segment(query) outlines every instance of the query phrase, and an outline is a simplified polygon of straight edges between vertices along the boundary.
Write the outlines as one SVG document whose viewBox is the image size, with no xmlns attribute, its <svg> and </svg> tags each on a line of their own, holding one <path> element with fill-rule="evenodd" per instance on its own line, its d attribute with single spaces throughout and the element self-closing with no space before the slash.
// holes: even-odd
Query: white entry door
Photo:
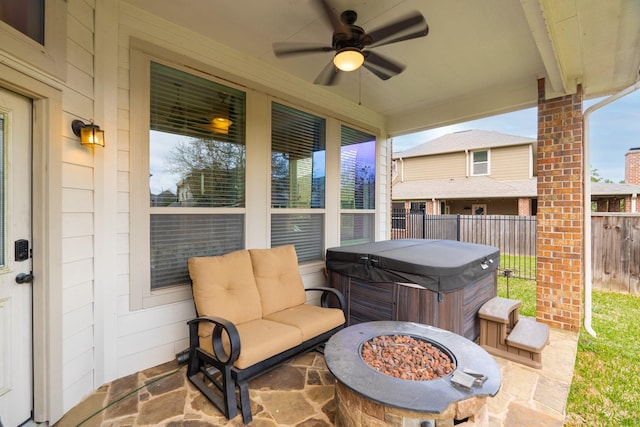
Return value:
<svg viewBox="0 0 640 427">
<path fill-rule="evenodd" d="M 11 92 L 0 88 L 0 422 L 6 427 L 17 426 L 31 418 L 33 405 L 32 352 L 31 219 L 31 100 Z"/>
</svg>

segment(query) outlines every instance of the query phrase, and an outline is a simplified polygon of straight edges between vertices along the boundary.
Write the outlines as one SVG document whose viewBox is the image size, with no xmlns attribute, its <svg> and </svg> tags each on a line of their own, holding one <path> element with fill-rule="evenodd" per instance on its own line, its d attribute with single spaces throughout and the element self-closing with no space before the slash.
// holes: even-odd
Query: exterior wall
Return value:
<svg viewBox="0 0 640 427">
<path fill-rule="evenodd" d="M 500 180 L 525 180 L 531 178 L 532 174 L 532 168 L 531 151 L 529 145 L 516 146 L 497 148 L 492 148 L 491 153 L 490 176 L 495 179 Z"/>
<path fill-rule="evenodd" d="M 584 260 L 583 246 L 584 222 L 583 180 L 584 176 L 582 98 L 582 90 L 579 84 L 576 94 L 549 100 L 545 100 L 544 79 L 539 79 L 538 84 L 538 148 L 537 153 L 538 197 L 537 302 L 537 318 L 553 327 L 575 331 L 579 330 L 581 317 L 581 294 L 583 282 Z"/>
<path fill-rule="evenodd" d="M 194 315 L 193 301 L 187 300 L 142 310 L 131 310 L 129 303 L 131 289 L 130 270 L 146 266 L 130 265 L 129 257 L 136 243 L 130 240 L 130 229 L 138 220 L 131 217 L 131 175 L 137 166 L 131 163 L 131 147 L 140 142 L 131 138 L 131 123 L 135 120 L 130 109 L 130 39 L 135 37 L 175 52 L 175 59 L 193 58 L 256 92 L 261 91 L 355 125 L 378 130 L 377 213 L 376 240 L 387 239 L 390 234 L 389 172 L 390 147 L 382 136 L 386 134 L 381 116 L 346 100 L 328 95 L 325 89 L 286 76 L 255 59 L 248 58 L 214 42 L 134 8 L 125 2 L 111 0 L 77 1 L 52 0 L 61 11 L 66 30 L 63 35 L 67 45 L 60 57 L 66 73 L 50 73 L 14 57 L 0 46 L 0 82 L 15 91 L 34 98 L 34 217 L 34 270 L 39 284 L 34 289 L 34 327 L 38 330 L 34 344 L 35 419 L 53 424 L 67 411 L 104 383 L 173 359 L 176 353 L 187 347 L 187 320 Z M 106 147 L 93 149 L 82 146 L 69 126 L 74 119 L 93 120 L 105 130 Z M 320 266 L 300 269 L 306 286 L 325 284 Z M 326 246 L 339 245 L 339 225 L 330 225 L 326 237 Z M 246 233 L 253 239 L 246 244 L 268 246 L 267 234 Z M 338 202 L 333 209 L 327 207 L 327 223 L 339 224 Z M 339 185 L 339 166 L 328 166 L 336 176 L 333 183 L 327 182 L 328 193 L 331 185 Z M 263 94 L 252 101 L 258 103 L 267 98 Z M 339 143 L 332 159 L 339 159 Z M 257 179 L 264 189 L 264 175 Z"/>
<path fill-rule="evenodd" d="M 430 156 L 426 156 L 407 158 L 398 163 L 400 179 L 405 182 L 410 181 L 433 179 L 442 179 L 464 177 L 466 176 L 466 156 L 464 152 L 459 152 Z"/>
<path fill-rule="evenodd" d="M 446 203 L 449 208 L 449 213 L 452 214 L 469 215 L 473 214 L 471 207 L 474 204 L 486 204 L 487 208 L 486 213 L 488 215 L 518 215 L 518 203 L 516 199 L 494 199 L 478 200 L 474 199 L 472 200 L 451 200 Z"/>
<path fill-rule="evenodd" d="M 457 178 L 467 176 L 467 154 L 462 152 L 449 153 L 406 158 L 401 160 L 397 160 L 398 173 L 393 182 L 435 179 Z M 531 149 L 529 145 L 491 148 L 490 157 L 490 177 L 500 180 L 524 180 L 533 177 L 533 161 L 531 157 Z"/>
</svg>

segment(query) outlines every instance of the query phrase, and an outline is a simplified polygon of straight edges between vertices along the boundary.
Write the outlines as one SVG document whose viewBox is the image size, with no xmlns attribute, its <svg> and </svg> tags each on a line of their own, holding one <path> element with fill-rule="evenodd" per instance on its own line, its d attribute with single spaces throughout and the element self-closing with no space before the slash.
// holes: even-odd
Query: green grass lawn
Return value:
<svg viewBox="0 0 640 427">
<path fill-rule="evenodd" d="M 593 318 L 592 325 L 598 337 L 593 337 L 582 327 L 580 334 L 575 369 L 567 405 L 566 425 L 571 426 L 583 425 L 594 426 L 640 426 L 640 297 L 626 294 L 593 291 Z"/>
<path fill-rule="evenodd" d="M 567 404 L 566 426 L 640 426 L 640 297 L 626 294 L 593 291 L 592 326 L 598 337 L 592 337 L 582 326 L 579 338 L 575 369 Z M 509 298 L 522 301 L 520 315 L 535 316 L 535 281 L 509 278 Z M 498 276 L 498 296 L 507 297 L 506 277 Z"/>
</svg>

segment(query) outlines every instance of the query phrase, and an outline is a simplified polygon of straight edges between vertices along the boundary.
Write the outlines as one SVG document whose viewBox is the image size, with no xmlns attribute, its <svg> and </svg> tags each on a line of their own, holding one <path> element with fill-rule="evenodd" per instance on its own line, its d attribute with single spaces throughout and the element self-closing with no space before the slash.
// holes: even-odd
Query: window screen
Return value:
<svg viewBox="0 0 640 427">
<path fill-rule="evenodd" d="M 191 256 L 219 255 L 244 247 L 244 213 L 236 212 L 245 205 L 245 93 L 191 74 L 152 62 L 151 67 L 149 155 L 151 280 L 152 289 L 188 283 L 187 260 Z"/>
</svg>

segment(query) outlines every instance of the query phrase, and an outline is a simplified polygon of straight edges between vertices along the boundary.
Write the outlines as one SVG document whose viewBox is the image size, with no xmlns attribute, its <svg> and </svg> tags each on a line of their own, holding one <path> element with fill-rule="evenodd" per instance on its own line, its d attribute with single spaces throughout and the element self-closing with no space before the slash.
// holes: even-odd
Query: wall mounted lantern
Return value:
<svg viewBox="0 0 640 427">
<path fill-rule="evenodd" d="M 73 120 L 71 126 L 74 134 L 80 138 L 83 145 L 92 146 L 99 146 L 104 147 L 105 144 L 104 139 L 104 131 L 100 129 L 100 127 L 92 122 L 88 124 L 86 124 L 80 120 Z"/>
</svg>

